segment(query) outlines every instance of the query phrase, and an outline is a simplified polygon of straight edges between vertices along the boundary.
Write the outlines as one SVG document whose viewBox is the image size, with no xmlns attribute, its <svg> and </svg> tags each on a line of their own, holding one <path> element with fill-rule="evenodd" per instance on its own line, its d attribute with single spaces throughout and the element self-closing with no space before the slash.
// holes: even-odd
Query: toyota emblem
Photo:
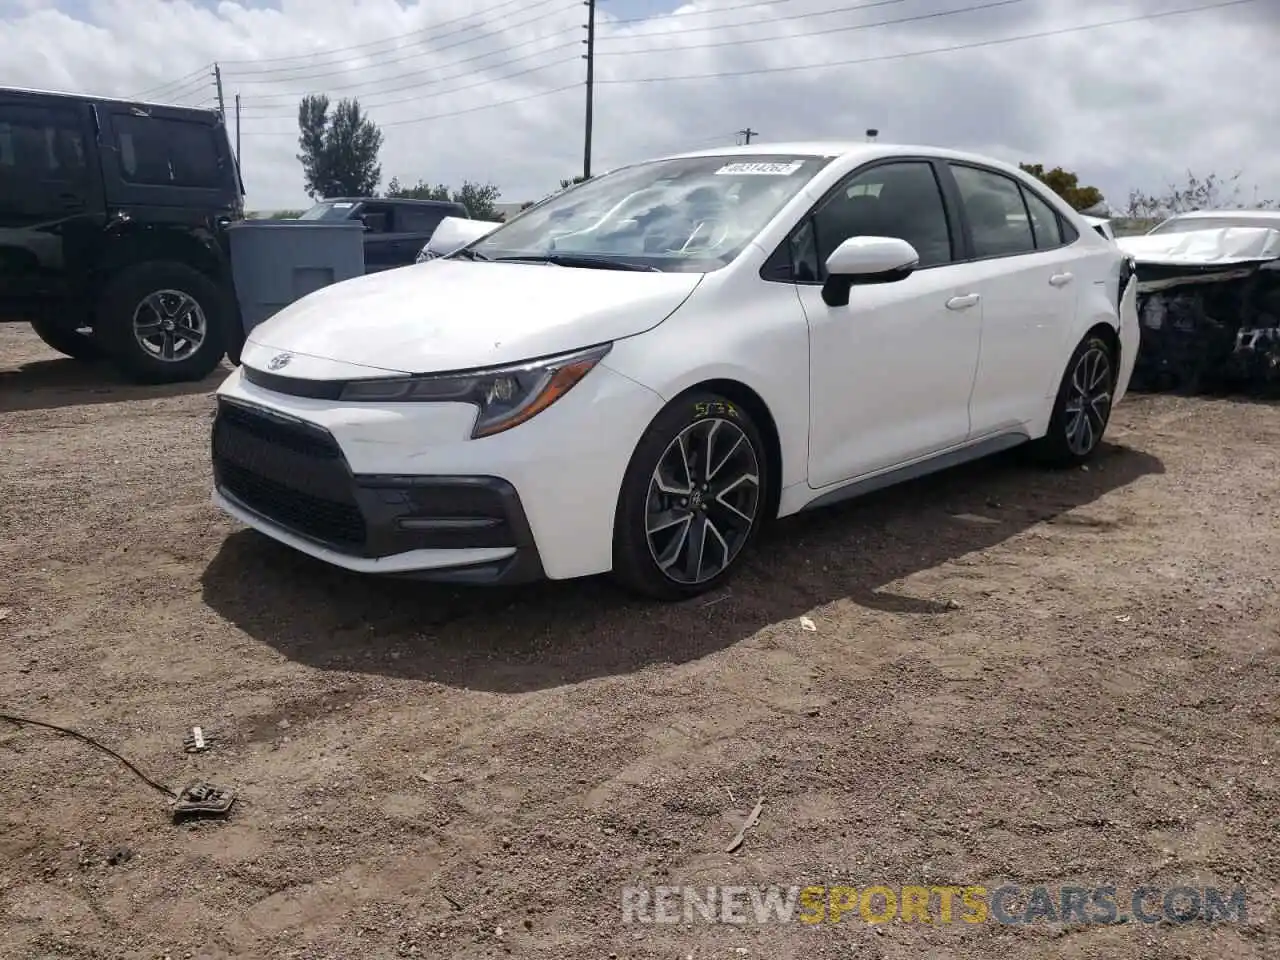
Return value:
<svg viewBox="0 0 1280 960">
<path fill-rule="evenodd" d="M 292 355 L 288 353 L 282 353 L 273 357 L 268 363 L 268 369 L 274 371 L 284 368 L 292 360 Z"/>
</svg>

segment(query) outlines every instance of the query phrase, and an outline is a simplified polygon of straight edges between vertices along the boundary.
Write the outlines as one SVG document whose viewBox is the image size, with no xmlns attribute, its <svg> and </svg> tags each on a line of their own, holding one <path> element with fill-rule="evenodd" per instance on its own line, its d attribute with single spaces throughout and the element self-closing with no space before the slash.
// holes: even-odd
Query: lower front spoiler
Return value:
<svg viewBox="0 0 1280 960">
<path fill-rule="evenodd" d="M 358 556 L 342 552 L 291 531 L 256 512 L 228 492 L 215 487 L 212 496 L 214 505 L 241 522 L 285 545 L 321 561 L 353 572 L 450 584 L 481 585 L 512 585 L 542 580 L 545 576 L 536 547 L 520 547 L 420 548 L 380 557 Z"/>
</svg>

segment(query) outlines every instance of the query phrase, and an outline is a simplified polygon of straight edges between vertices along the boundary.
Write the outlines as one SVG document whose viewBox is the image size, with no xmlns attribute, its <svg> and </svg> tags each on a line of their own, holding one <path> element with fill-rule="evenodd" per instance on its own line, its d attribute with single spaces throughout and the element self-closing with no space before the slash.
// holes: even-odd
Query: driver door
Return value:
<svg viewBox="0 0 1280 960">
<path fill-rule="evenodd" d="M 810 396 L 809 485 L 817 489 L 915 461 L 964 442 L 970 434 L 969 403 L 979 358 L 982 306 L 968 265 L 957 263 L 961 247 L 958 223 L 948 211 L 933 163 L 927 160 L 892 160 L 856 171 L 834 189 L 792 235 L 793 273 L 810 332 Z M 844 240 L 857 235 L 897 237 L 910 242 L 920 255 L 920 266 L 904 280 L 854 286 L 847 306 L 828 307 L 821 294 L 827 256 Z"/>
</svg>

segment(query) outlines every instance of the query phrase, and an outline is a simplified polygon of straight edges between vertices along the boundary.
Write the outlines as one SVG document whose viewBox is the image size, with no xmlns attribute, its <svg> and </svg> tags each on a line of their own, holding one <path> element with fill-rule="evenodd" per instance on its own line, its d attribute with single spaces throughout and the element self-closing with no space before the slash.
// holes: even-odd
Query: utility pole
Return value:
<svg viewBox="0 0 1280 960">
<path fill-rule="evenodd" d="M 736 133 L 744 137 L 744 145 L 750 145 L 752 136 L 758 136 L 760 132 L 754 131 L 749 127 Z"/>
<path fill-rule="evenodd" d="M 241 118 L 241 97 L 239 93 L 236 93 L 234 102 L 235 104 L 235 152 L 237 165 L 240 165 L 241 151 L 240 120 Z"/>
<path fill-rule="evenodd" d="M 213 68 L 217 97 L 219 115 L 225 120 L 225 106 L 223 93 L 222 78 L 219 64 L 215 63 Z"/>
<path fill-rule="evenodd" d="M 594 70 L 596 0 L 583 0 L 588 9 L 587 36 L 585 43 L 588 49 L 585 56 L 586 64 L 586 89 L 583 174 L 584 179 L 591 179 L 591 169 L 593 118 Z"/>
</svg>

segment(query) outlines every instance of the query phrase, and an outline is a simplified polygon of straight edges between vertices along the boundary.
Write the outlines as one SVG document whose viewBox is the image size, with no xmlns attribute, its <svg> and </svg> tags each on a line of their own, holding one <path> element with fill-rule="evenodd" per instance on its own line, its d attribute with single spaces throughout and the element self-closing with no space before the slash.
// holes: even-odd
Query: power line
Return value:
<svg viewBox="0 0 1280 960">
<path fill-rule="evenodd" d="M 678 21 L 697 16 L 709 14 L 718 14 L 762 6 L 769 6 L 788 2 L 788 0 L 751 0 L 751 2 L 703 10 L 695 10 L 682 12 L 677 14 L 673 11 L 669 16 Z M 638 17 L 626 19 L 615 19 L 604 21 L 608 26 L 613 27 L 640 24 L 652 24 L 654 17 L 652 15 L 645 17 Z"/>
<path fill-rule="evenodd" d="M 611 41 L 657 38 L 663 38 L 700 32 L 719 31 L 730 27 L 735 28 L 768 24 L 849 13 L 861 10 L 900 4 L 906 0 L 871 0 L 838 8 L 765 18 L 735 23 L 716 24 L 672 30 L 663 30 L 646 35 L 601 38 Z M 918 19 L 968 12 L 969 7 L 956 10 L 945 11 L 924 16 Z M 805 36 L 788 34 L 781 37 L 776 35 L 766 38 L 770 40 L 787 39 L 793 36 Z M 632 53 L 649 52 L 652 48 L 636 51 L 619 51 L 614 53 Z M 880 22 L 861 26 L 878 26 Z M 896 20 L 883 23 L 909 22 Z M 1013 0 L 1013 2 L 1023 2 L 1023 0 Z"/>
<path fill-rule="evenodd" d="M 1002 45 L 1160 19 L 1245 5 L 1258 0 L 1226 0 L 1215 4 L 1204 4 L 1172 10 L 999 38 L 878 56 L 813 64 L 809 63 L 746 70 L 656 77 L 596 79 L 595 84 L 653 83 L 728 78 L 798 72 L 897 60 Z M 411 117 L 379 123 L 380 127 L 398 126 L 449 118 L 534 100 L 580 88 L 579 83 L 564 86 L 464 109 L 417 117 Z M 245 131 L 258 136 L 297 136 L 297 131 Z"/>
<path fill-rule="evenodd" d="M 502 69 L 536 57 L 580 47 L 578 41 L 571 41 L 552 48 L 509 60 L 505 63 L 470 69 L 454 75 L 415 80 L 407 84 L 369 92 L 366 96 L 375 97 L 428 87 L 433 87 L 452 81 L 474 76 L 486 70 Z M 525 75 L 565 63 L 577 62 L 578 56 L 568 56 L 550 62 L 522 69 L 511 74 L 456 88 L 449 92 L 468 89 L 491 82 Z M 283 105 L 274 101 L 296 102 L 305 92 L 293 92 L 261 95 L 254 98 L 254 105 L 266 108 L 278 108 Z M 325 93 L 346 91 L 356 86 L 366 86 L 372 83 L 384 83 L 395 77 L 349 85 L 324 85 Z M 415 101 L 422 97 L 417 96 L 381 104 L 382 105 Z M 443 66 L 454 66 L 458 64 L 447 64 Z"/>
<path fill-rule="evenodd" d="M 324 72 L 268 79 L 251 79 L 259 74 L 272 73 L 302 69 L 301 67 L 281 68 L 265 71 L 235 71 L 236 77 L 249 76 L 242 83 L 256 85 L 283 83 L 329 77 L 333 70 L 357 61 L 346 60 L 327 64 L 308 64 L 310 68 L 320 67 Z M 442 45 L 433 45 L 397 58 L 380 59 L 374 66 L 381 66 L 409 61 L 486 40 L 488 36 L 469 38 Z M 569 32 L 575 28 L 567 27 L 549 33 L 526 39 L 490 52 L 473 56 L 472 60 L 537 43 Z M 511 30 L 524 27 L 550 18 L 545 12 L 531 19 L 504 25 L 504 29 Z M 471 62 L 465 59 L 457 63 Z"/>
<path fill-rule="evenodd" d="M 680 46 L 681 50 L 707 49 L 767 42 L 776 43 L 780 40 L 800 39 L 943 18 L 1025 3 L 1030 0 L 991 0 L 987 2 L 953 9 L 865 23 L 832 27 L 801 33 L 719 41 Z M 618 56 L 670 52 L 666 49 L 650 47 L 635 50 L 605 51 L 601 56 Z M 754 21 L 755 24 L 772 23 L 782 20 L 851 12 L 859 7 L 850 7 L 842 9 L 825 11 L 821 14 L 807 14 L 786 18 L 780 17 L 773 20 Z M 900 0 L 879 0 L 879 3 L 892 3 Z M 749 24 L 736 24 L 733 26 L 745 26 Z"/>
<path fill-rule="evenodd" d="M 494 77 L 487 77 L 471 83 L 443 90 L 438 90 L 399 99 L 377 103 L 360 102 L 363 107 L 379 108 L 409 103 L 416 103 L 483 87 L 535 73 L 554 67 L 578 62 L 578 57 L 567 57 L 545 64 Z M 253 114 L 245 113 L 245 120 L 258 120 L 287 119 L 285 114 Z M 390 93 L 432 84 L 433 80 L 380 92 Z"/>
<path fill-rule="evenodd" d="M 196 70 L 172 81 L 148 88 L 130 99 L 139 100 L 147 97 L 157 92 L 162 91 L 174 86 L 183 84 L 198 76 L 207 75 L 212 68 L 213 63 L 207 63 Z"/>
<path fill-rule="evenodd" d="M 596 84 L 652 83 L 710 79 L 732 78 L 830 68 L 896 60 L 1000 45 L 1152 20 L 1249 4 L 1259 0 L 1227 0 L 1220 3 L 1197 6 L 1070 27 L 1000 38 L 906 52 L 815 64 L 809 63 L 757 68 L 749 70 L 639 78 L 597 79 Z"/>
<path fill-rule="evenodd" d="M 468 14 L 435 23 L 425 28 L 364 43 L 318 51 L 308 54 L 291 55 L 282 57 L 257 59 L 221 60 L 222 65 L 243 63 L 252 64 L 272 63 L 296 60 L 307 60 L 305 67 L 315 66 L 316 57 L 322 54 L 332 54 L 367 49 L 384 44 L 397 42 L 408 37 L 431 33 L 437 39 L 473 29 L 480 24 L 470 26 L 445 34 L 436 33 L 440 28 L 481 16 L 489 15 L 508 7 L 522 5 L 525 12 L 555 2 L 563 2 L 563 0 L 536 0 L 532 3 L 522 0 L 506 0 L 478 13 Z M 250 71 L 254 73 L 271 71 Z M 296 67 L 280 69 L 300 69 Z"/>
</svg>

